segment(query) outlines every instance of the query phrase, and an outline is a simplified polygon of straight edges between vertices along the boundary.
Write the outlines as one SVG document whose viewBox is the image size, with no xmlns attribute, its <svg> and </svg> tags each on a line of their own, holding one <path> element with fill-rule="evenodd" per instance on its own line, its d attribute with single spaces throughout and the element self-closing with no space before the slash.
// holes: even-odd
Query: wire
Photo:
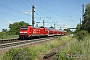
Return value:
<svg viewBox="0 0 90 60">
<path fill-rule="evenodd" d="M 39 16 L 42 16 L 43 15 L 45 17 L 46 16 L 47 17 L 46 15 L 40 12 L 39 10 L 38 10 L 39 13 L 36 12 L 36 14 L 38 14 Z M 29 4 L 30 3 L 31 5 L 34 5 L 32 4 L 33 2 L 32 3 L 29 0 L 27 0 Z M 39 6 L 40 7 L 40 6 Z M 40 13 L 40 14 L 39 14 Z M 40 15 L 41 14 L 41 15 Z"/>
<path fill-rule="evenodd" d="M 26 4 L 20 0 L 19 1 L 29 8 L 32 8 L 30 7 Z"/>
<path fill-rule="evenodd" d="M 13 15 L 7 13 L 1 12 L 0 13 L 2 14 L 15 17 L 23 19 L 29 20 L 31 19 L 28 19 L 20 17 Z"/>
<path fill-rule="evenodd" d="M 40 18 L 37 17 L 34 17 L 41 20 L 45 20 L 45 19 L 41 19 L 41 17 L 43 15 L 44 17 L 46 16 L 47 19 L 47 16 L 42 13 L 39 14 L 38 12 L 41 12 L 38 10 L 38 12 L 34 12 L 40 16 Z M 44 9 L 43 7 L 29 0 L 27 0 L 31 5 L 34 5 L 32 3 L 33 3 L 38 6 Z M 42 14 L 41 16 L 40 14 Z M 51 12 L 51 11 L 50 12 Z M 53 21 L 53 20 L 52 21 Z"/>
<path fill-rule="evenodd" d="M 30 8 L 30 7 L 20 0 L 19 1 L 21 2 L 26 6 Z M 37 14 L 40 16 L 41 16 L 39 13 L 35 12 Z M 32 5 L 30 2 L 31 1 L 26 0 L 31 4 Z M 44 14 L 44 16 L 45 16 L 45 15 Z M 38 17 L 38 19 L 39 19 L 39 18 Z M 40 18 L 40 20 L 41 20 L 41 19 Z"/>
<path fill-rule="evenodd" d="M 42 0 L 40 1 L 44 2 L 47 6 L 48 5 L 54 9 L 60 12 L 62 12 L 57 9 L 46 2 Z M 61 13 L 64 14 L 66 13 Z"/>
<path fill-rule="evenodd" d="M 82 6 L 78 6 L 78 7 L 72 10 L 71 10 L 70 14 L 71 13 L 75 11 Z"/>
<path fill-rule="evenodd" d="M 0 4 L 0 6 L 1 6 L 10 10 L 16 11 L 16 12 L 24 14 L 24 13 L 15 9 L 8 7 L 4 5 Z M 28 15 L 29 14 L 26 14 L 24 15 Z M 31 15 L 29 15 L 29 16 L 30 16 Z"/>
<path fill-rule="evenodd" d="M 33 3 L 38 6 L 52 13 L 57 15 L 58 17 L 59 15 L 49 10 L 48 9 L 41 6 L 29 0 L 26 0 L 30 3 Z"/>
<path fill-rule="evenodd" d="M 43 0 L 40 0 L 43 2 L 47 5 L 60 12 L 61 12 L 61 11 L 57 9 Z M 71 11 L 70 13 L 73 12 L 80 7 L 80 6 L 76 8 Z M 71 17 L 70 16 L 62 12 L 62 14 L 66 15 L 67 17 Z"/>
<path fill-rule="evenodd" d="M 12 0 L 11 1 L 15 3 L 16 3 L 16 4 L 21 6 L 27 9 L 29 9 L 16 2 Z"/>
</svg>

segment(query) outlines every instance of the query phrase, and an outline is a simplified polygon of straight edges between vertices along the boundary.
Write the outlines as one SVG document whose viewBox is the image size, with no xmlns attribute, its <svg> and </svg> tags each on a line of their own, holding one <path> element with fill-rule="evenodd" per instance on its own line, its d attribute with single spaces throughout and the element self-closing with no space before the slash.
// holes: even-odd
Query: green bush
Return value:
<svg viewBox="0 0 90 60">
<path fill-rule="evenodd" d="M 88 36 L 88 32 L 85 30 L 80 30 L 82 31 L 77 32 L 74 37 L 76 37 L 80 42 L 80 40 L 84 40 L 84 37 Z"/>
<path fill-rule="evenodd" d="M 0 32 L 0 39 L 7 39 L 16 38 L 20 37 L 17 35 L 11 35 L 7 33 L 9 32 Z"/>
<path fill-rule="evenodd" d="M 10 50 L 4 55 L 2 60 L 33 60 L 35 59 L 31 56 L 36 55 L 35 53 L 33 54 L 31 50 L 27 48 L 23 48 L 25 49 L 12 49 Z"/>
<path fill-rule="evenodd" d="M 0 39 L 3 39 L 7 36 L 9 35 L 5 32 L 0 32 Z"/>
</svg>

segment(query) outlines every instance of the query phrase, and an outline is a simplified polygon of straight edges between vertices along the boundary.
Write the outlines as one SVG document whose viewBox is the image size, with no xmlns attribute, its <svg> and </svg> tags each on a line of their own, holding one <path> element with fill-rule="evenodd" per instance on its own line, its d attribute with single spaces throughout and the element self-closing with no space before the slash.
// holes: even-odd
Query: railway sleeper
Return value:
<svg viewBox="0 0 90 60">
<path fill-rule="evenodd" d="M 48 54 L 46 54 L 43 58 L 43 59 L 47 59 L 52 56 L 56 54 L 56 52 L 52 52 Z"/>
</svg>

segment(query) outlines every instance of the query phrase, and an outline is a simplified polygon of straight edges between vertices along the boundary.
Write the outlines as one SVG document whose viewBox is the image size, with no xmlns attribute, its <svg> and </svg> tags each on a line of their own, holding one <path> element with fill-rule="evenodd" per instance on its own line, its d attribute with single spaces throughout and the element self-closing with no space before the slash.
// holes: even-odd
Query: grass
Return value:
<svg viewBox="0 0 90 60">
<path fill-rule="evenodd" d="M 11 39 L 20 37 L 17 35 L 10 35 L 8 31 L 8 33 L 6 32 L 0 32 L 0 40 Z"/>
<path fill-rule="evenodd" d="M 2 60 L 3 56 L 0 52 L 0 60 Z"/>
<path fill-rule="evenodd" d="M 32 60 L 40 60 L 41 58 L 41 56 L 42 58 L 44 54 L 50 53 L 51 50 L 61 45 L 62 44 L 63 44 L 71 40 L 72 40 L 72 38 L 67 36 L 62 36 L 64 37 L 59 37 L 59 38 L 51 41 L 45 42 L 38 44 L 34 45 L 30 46 L 32 45 L 24 47 L 20 49 L 21 48 L 18 48 L 12 49 L 7 52 L 6 53 L 3 57 L 3 58 L 0 59 L 5 60 L 9 60 L 13 58 L 17 60 L 18 58 L 19 60 L 22 59 L 23 60 L 23 57 L 26 57 L 31 59 Z M 26 53 L 24 53 L 25 51 Z M 28 52 L 29 53 L 27 53 L 27 52 Z M 16 53 L 17 53 L 17 54 L 16 55 Z M 17 56 L 18 56 L 18 57 L 17 58 Z"/>
<path fill-rule="evenodd" d="M 4 39 L 2 40 L 8 39 L 19 38 L 19 36 L 17 35 L 2 35 L 4 36 L 0 36 L 0 40 L 1 40 Z"/>
<path fill-rule="evenodd" d="M 89 55 L 90 51 L 90 40 L 89 36 L 86 37 L 82 40 L 84 41 L 79 41 L 75 39 L 73 39 L 73 42 L 75 43 L 68 43 L 68 46 L 65 48 L 64 48 L 58 52 L 57 56 L 58 60 L 90 60 L 90 56 L 89 58 L 90 54 Z"/>
</svg>

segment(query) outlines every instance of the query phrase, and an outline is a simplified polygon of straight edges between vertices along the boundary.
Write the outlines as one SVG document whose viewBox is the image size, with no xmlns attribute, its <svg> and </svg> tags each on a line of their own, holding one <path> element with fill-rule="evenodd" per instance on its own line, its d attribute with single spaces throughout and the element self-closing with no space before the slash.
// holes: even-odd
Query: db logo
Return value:
<svg viewBox="0 0 90 60">
<path fill-rule="evenodd" d="M 36 33 L 36 29 L 33 29 L 33 33 Z"/>
</svg>

